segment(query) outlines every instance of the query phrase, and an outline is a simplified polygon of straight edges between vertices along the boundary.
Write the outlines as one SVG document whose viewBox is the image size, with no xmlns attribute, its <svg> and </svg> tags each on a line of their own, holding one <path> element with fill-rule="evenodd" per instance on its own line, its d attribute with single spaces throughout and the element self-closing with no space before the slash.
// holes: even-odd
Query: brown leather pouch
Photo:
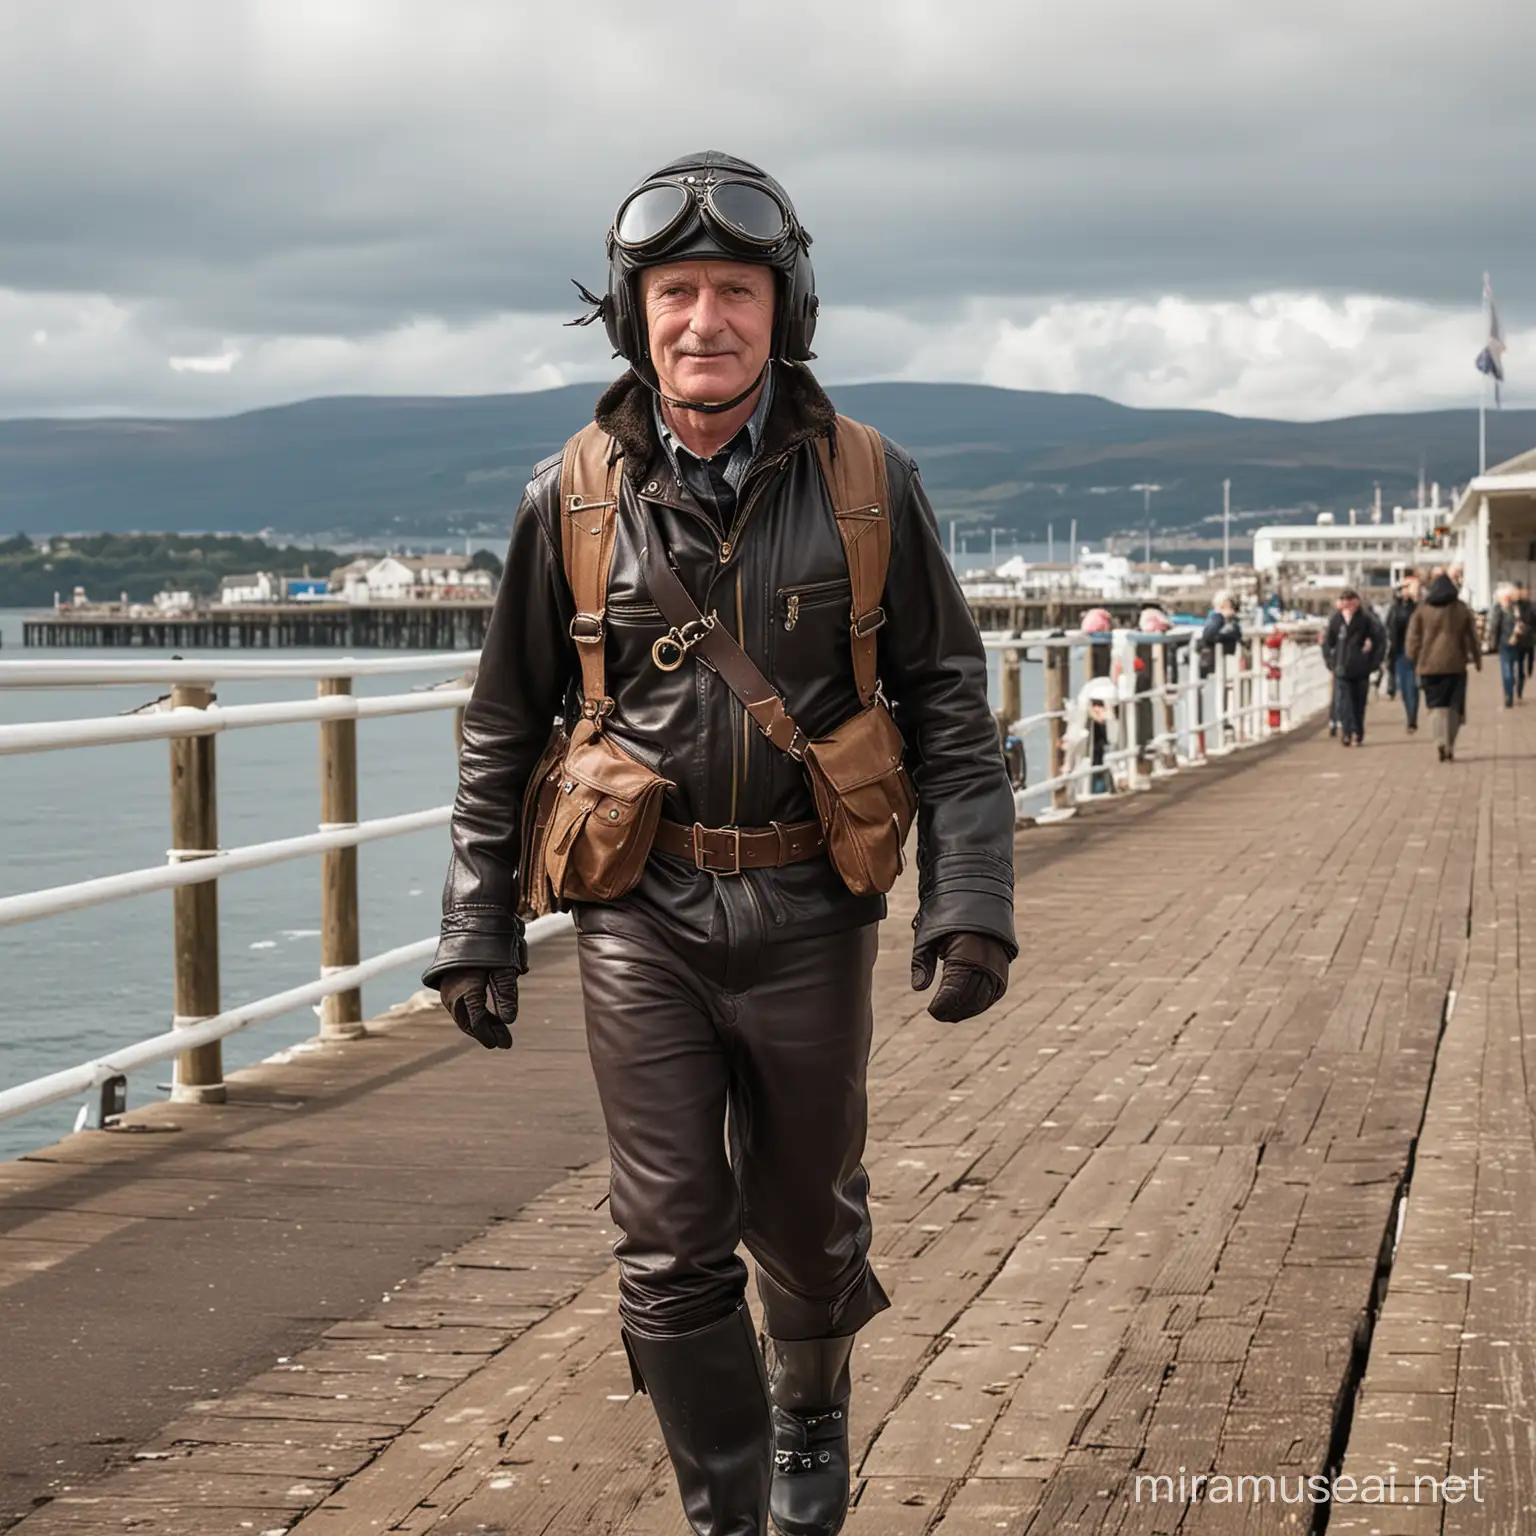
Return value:
<svg viewBox="0 0 1536 1536">
<path fill-rule="evenodd" d="M 563 724 L 557 724 L 525 789 L 521 816 L 520 893 L 518 915 L 526 921 L 555 912 L 559 906 L 545 870 L 545 853 L 550 823 L 561 782 L 561 767 L 570 742 Z"/>
<path fill-rule="evenodd" d="M 878 698 L 828 735 L 805 745 L 804 759 L 832 863 L 851 891 L 856 895 L 883 894 L 891 889 L 904 866 L 903 847 L 916 811 L 917 795 L 901 759 L 905 743 L 883 699 Z"/>
<path fill-rule="evenodd" d="M 650 853 L 668 781 L 634 758 L 585 718 L 576 724 L 562 762 L 553 774 L 554 792 L 546 827 L 542 834 L 542 870 L 554 900 L 564 905 L 574 901 L 611 902 L 628 893 L 638 883 Z"/>
</svg>

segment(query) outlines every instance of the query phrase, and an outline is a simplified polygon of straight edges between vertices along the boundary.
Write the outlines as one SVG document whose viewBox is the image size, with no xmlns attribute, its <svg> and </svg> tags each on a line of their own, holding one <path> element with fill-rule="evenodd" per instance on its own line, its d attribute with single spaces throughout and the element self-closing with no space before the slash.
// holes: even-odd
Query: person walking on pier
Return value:
<svg viewBox="0 0 1536 1536">
<path fill-rule="evenodd" d="M 1465 712 L 1467 664 L 1482 668 L 1475 617 L 1458 595 L 1453 576 L 1443 572 L 1434 577 L 1424 600 L 1411 618 L 1406 637 L 1406 652 L 1415 665 L 1440 762 L 1453 761 L 1455 743 Z"/>
<path fill-rule="evenodd" d="M 1343 747 L 1362 745 L 1370 680 L 1384 666 L 1387 640 L 1385 628 L 1375 614 L 1362 605 L 1358 592 L 1349 587 L 1341 593 L 1338 608 L 1331 617 L 1323 641 L 1324 660 L 1335 679 L 1336 711 Z"/>
<path fill-rule="evenodd" d="M 1390 608 L 1386 621 L 1389 661 L 1389 691 L 1401 695 L 1409 733 L 1416 732 L 1420 699 L 1416 672 L 1406 650 L 1407 628 L 1422 597 L 1421 583 L 1417 573 L 1410 573 L 1402 582 Z"/>
<path fill-rule="evenodd" d="M 1524 691 L 1524 656 L 1530 631 L 1528 613 L 1521 610 L 1517 589 L 1514 584 L 1501 584 L 1496 593 L 1496 603 L 1489 616 L 1487 628 L 1487 648 L 1489 653 L 1498 656 L 1505 707 L 1511 708 Z"/>
<path fill-rule="evenodd" d="M 1014 801 L 987 696 L 985 654 L 911 457 L 874 431 L 839 416 L 807 367 L 818 307 L 805 232 L 783 187 L 753 164 L 709 151 L 672 162 L 638 184 L 607 233 L 608 290 L 588 297 L 629 370 L 602 396 L 592 425 L 537 469 L 521 504 L 464 728 L 440 946 L 425 975 L 460 1028 L 490 1049 L 511 1047 L 526 916 L 557 904 L 573 912 L 589 1047 L 610 1144 L 621 1332 L 635 1383 L 653 1402 L 692 1530 L 717 1536 L 757 1536 L 771 1517 L 784 1536 L 830 1536 L 842 1527 L 850 1495 L 848 1412 L 854 1335 L 889 1303 L 873 1268 L 865 1144 L 876 930 L 915 814 L 918 880 L 911 984 L 922 992 L 943 972 L 928 1013 L 949 1024 L 979 1015 L 1003 997 L 1016 944 L 1012 917 Z M 764 1337 L 751 1326 L 738 1242 L 755 1258 Z"/>
</svg>

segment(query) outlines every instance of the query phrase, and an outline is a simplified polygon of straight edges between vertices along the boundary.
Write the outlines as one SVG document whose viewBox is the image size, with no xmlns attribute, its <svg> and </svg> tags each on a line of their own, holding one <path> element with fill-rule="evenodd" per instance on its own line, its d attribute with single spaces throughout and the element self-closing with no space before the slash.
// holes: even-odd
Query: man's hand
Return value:
<svg viewBox="0 0 1536 1536">
<path fill-rule="evenodd" d="M 976 1016 L 993 1006 L 1007 991 L 1009 964 L 1007 950 L 999 940 L 987 935 L 972 933 L 951 933 L 913 951 L 911 982 L 914 991 L 925 991 L 932 982 L 939 958 L 943 958 L 943 978 L 927 1012 L 942 1022 L 957 1022 Z"/>
<path fill-rule="evenodd" d="M 487 969 L 464 968 L 447 972 L 438 985 L 443 1005 L 461 1030 L 488 1049 L 510 1049 L 512 1045 L 511 1026 L 517 1017 L 518 997 L 518 972 L 513 968 Z"/>
</svg>

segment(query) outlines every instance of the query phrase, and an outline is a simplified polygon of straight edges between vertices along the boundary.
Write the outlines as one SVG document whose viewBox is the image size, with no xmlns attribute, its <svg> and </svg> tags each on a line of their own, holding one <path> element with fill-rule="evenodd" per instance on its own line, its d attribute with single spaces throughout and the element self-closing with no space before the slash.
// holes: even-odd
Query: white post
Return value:
<svg viewBox="0 0 1536 1536">
<path fill-rule="evenodd" d="M 1130 675 L 1133 691 L 1129 699 L 1125 697 L 1123 687 L 1119 693 L 1119 706 L 1122 723 L 1121 735 L 1124 747 L 1131 755 L 1126 758 L 1126 784 L 1129 791 L 1133 792 L 1140 787 L 1139 736 L 1139 717 L 1134 690 L 1135 680 L 1133 647 L 1132 652 L 1132 667 Z"/>
<path fill-rule="evenodd" d="M 1215 746 L 1217 751 L 1225 751 L 1229 713 L 1228 702 L 1228 659 L 1225 647 L 1218 643 L 1215 648 L 1214 658 L 1215 704 L 1214 708 L 1216 737 Z"/>
<path fill-rule="evenodd" d="M 1465 574 L 1473 608 L 1491 609 L 1492 603 L 1490 528 L 1491 518 L 1488 497 L 1482 496 L 1479 501 L 1476 528 L 1476 547 Z"/>
<path fill-rule="evenodd" d="M 1268 727 L 1268 679 L 1265 672 L 1264 663 L 1265 650 L 1263 636 L 1253 636 L 1251 642 L 1250 671 L 1254 680 L 1250 692 L 1254 726 L 1252 733 L 1254 739 L 1262 739 L 1270 734 Z"/>
</svg>

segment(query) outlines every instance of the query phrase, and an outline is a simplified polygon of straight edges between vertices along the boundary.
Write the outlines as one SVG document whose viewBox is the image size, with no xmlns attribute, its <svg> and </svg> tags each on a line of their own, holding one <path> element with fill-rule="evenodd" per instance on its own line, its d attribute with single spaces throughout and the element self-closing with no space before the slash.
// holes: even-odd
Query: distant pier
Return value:
<svg viewBox="0 0 1536 1536">
<path fill-rule="evenodd" d="M 492 606 L 491 602 L 455 601 L 438 603 L 410 602 L 371 604 L 274 603 L 219 607 L 179 613 L 131 613 L 116 605 L 63 606 L 52 612 L 27 615 L 22 622 L 25 647 L 271 650 L 285 648 L 440 650 L 476 650 L 484 643 Z"/>
<path fill-rule="evenodd" d="M 117 605 L 62 606 L 53 612 L 29 614 L 23 619 L 23 645 L 40 648 L 131 648 L 193 650 L 265 650 L 295 648 L 434 650 L 474 650 L 484 645 L 492 602 L 455 601 L 439 603 L 328 604 L 298 603 L 227 606 L 180 613 L 132 613 Z M 1091 593 L 1052 597 L 970 596 L 969 605 L 978 626 L 983 632 L 1011 634 L 1044 629 L 1076 629 L 1087 610 L 1101 607 L 1110 612 L 1117 626 L 1133 627 L 1146 599 L 1107 601 Z"/>
</svg>

